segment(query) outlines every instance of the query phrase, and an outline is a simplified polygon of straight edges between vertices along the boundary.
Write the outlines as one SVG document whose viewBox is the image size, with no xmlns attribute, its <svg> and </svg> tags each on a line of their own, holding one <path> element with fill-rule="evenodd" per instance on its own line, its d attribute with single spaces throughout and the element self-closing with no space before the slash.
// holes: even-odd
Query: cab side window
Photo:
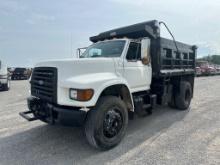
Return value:
<svg viewBox="0 0 220 165">
<path fill-rule="evenodd" d="M 140 43 L 132 42 L 131 42 L 129 46 L 126 58 L 128 61 L 136 61 L 141 59 L 141 45 Z"/>
</svg>

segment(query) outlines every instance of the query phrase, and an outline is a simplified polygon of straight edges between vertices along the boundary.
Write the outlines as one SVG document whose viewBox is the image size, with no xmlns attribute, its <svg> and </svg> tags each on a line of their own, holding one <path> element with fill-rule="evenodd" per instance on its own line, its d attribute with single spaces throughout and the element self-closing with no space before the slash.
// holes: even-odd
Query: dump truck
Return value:
<svg viewBox="0 0 220 165">
<path fill-rule="evenodd" d="M 188 110 L 193 96 L 195 69 L 196 46 L 177 42 L 164 22 L 160 22 L 156 20 L 152 20 L 104 32 L 90 38 L 92 45 L 86 48 L 86 50 L 75 59 L 67 59 L 53 60 L 37 63 L 33 70 L 30 81 L 31 95 L 27 98 L 28 106 L 28 111 L 21 112 L 20 115 L 29 121 L 38 120 L 51 124 L 57 124 L 79 126 L 83 126 L 86 137 L 90 145 L 102 150 L 108 150 L 119 144 L 125 135 L 129 120 L 133 119 L 135 115 L 142 117 L 152 113 L 154 108 L 157 104 L 166 106 L 167 105 L 178 110 Z M 173 37 L 172 40 L 164 38 L 160 36 L 160 27 L 164 25 Z"/>
</svg>

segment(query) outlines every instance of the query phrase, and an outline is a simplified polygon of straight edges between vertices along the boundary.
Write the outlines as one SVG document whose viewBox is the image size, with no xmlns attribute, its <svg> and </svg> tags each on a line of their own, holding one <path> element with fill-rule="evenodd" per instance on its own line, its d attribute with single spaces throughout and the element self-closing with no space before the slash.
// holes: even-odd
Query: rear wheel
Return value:
<svg viewBox="0 0 220 165">
<path fill-rule="evenodd" d="M 113 96 L 105 96 L 107 97 L 103 97 L 98 101 L 97 106 L 92 109 L 88 112 L 88 114 L 85 125 L 85 134 L 88 141 L 93 147 L 98 148 L 102 150 L 107 150 L 112 148 L 118 144 L 121 141 L 125 134 L 128 123 L 128 113 L 126 107 L 124 103 L 120 98 Z"/>
<path fill-rule="evenodd" d="M 192 96 L 192 88 L 190 83 L 185 81 L 184 81 L 180 83 L 180 88 L 179 92 L 175 95 L 175 103 L 176 107 L 180 110 L 187 110 L 189 107 L 191 102 Z"/>
</svg>

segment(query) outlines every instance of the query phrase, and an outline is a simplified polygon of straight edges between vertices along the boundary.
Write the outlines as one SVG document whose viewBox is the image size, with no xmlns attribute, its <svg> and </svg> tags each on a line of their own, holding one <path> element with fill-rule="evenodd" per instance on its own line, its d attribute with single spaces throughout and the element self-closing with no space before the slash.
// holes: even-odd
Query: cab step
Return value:
<svg viewBox="0 0 220 165">
<path fill-rule="evenodd" d="M 21 112 L 18 114 L 27 120 L 30 121 L 39 120 L 37 118 L 33 116 L 33 112 L 31 111 L 23 111 L 25 112 Z"/>
</svg>

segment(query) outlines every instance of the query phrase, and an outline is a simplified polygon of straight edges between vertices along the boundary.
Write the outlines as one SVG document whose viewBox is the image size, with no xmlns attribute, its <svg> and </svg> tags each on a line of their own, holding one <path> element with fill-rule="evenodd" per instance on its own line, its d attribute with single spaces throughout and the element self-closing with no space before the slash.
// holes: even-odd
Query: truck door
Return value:
<svg viewBox="0 0 220 165">
<path fill-rule="evenodd" d="M 149 90 L 150 88 L 151 80 L 152 76 L 152 72 L 151 65 L 150 63 L 146 64 L 147 63 L 142 62 L 143 53 L 146 53 L 146 48 L 144 51 L 143 46 L 147 47 L 146 46 L 146 44 L 142 46 L 142 43 L 138 42 L 130 42 L 125 59 L 124 60 L 124 77 L 128 82 L 133 93 L 134 92 L 138 91 Z"/>
</svg>

